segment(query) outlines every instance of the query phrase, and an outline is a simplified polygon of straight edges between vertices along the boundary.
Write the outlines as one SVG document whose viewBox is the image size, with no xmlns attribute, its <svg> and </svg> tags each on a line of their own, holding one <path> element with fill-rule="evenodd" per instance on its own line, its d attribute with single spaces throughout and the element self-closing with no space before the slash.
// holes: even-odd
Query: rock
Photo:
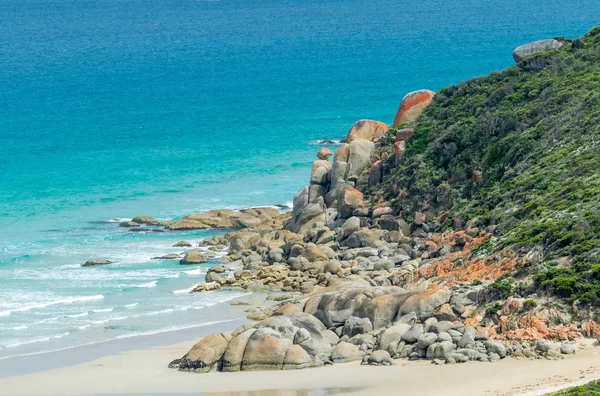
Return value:
<svg viewBox="0 0 600 396">
<path fill-rule="evenodd" d="M 190 292 L 193 293 L 202 292 L 213 291 L 217 291 L 221 289 L 221 285 L 218 283 L 203 283 L 198 285 Z"/>
<path fill-rule="evenodd" d="M 331 358 L 334 363 L 342 363 L 359 360 L 362 360 L 364 353 L 357 345 L 351 344 L 347 342 L 341 342 L 333 348 L 331 354 Z"/>
<path fill-rule="evenodd" d="M 506 356 L 507 352 L 506 347 L 501 343 L 497 341 L 492 340 L 488 340 L 484 342 L 485 347 L 489 354 L 490 353 L 494 353 L 499 354 L 500 358 L 504 358 Z"/>
<path fill-rule="evenodd" d="M 429 288 L 424 291 L 409 297 L 401 307 L 402 314 L 414 312 L 420 317 L 432 315 L 435 309 L 449 302 L 451 295 L 451 290 L 444 288 L 440 288 L 439 286 L 432 284 Z"/>
<path fill-rule="evenodd" d="M 419 338 L 417 342 L 418 347 L 421 349 L 426 349 L 431 345 L 435 343 L 437 338 L 437 334 L 431 333 L 423 333 Z"/>
<path fill-rule="evenodd" d="M 475 343 L 475 330 L 473 327 L 467 326 L 464 331 L 462 336 L 456 345 L 460 348 L 465 348 L 471 346 Z"/>
<path fill-rule="evenodd" d="M 249 249 L 258 242 L 261 238 L 261 234 L 254 232 L 238 232 L 230 239 L 229 244 L 229 253 L 237 253 Z"/>
<path fill-rule="evenodd" d="M 389 125 L 378 121 L 368 120 L 360 120 L 355 123 L 349 132 L 346 138 L 346 142 L 349 143 L 357 139 L 364 139 L 369 141 L 373 141 L 385 135 L 385 134 L 389 129 Z"/>
<path fill-rule="evenodd" d="M 415 132 L 414 129 L 410 128 L 403 128 L 405 129 L 401 129 L 396 132 L 395 141 L 397 142 L 406 140 L 413 136 Z"/>
<path fill-rule="evenodd" d="M 513 56 L 514 60 L 518 63 L 528 57 L 541 52 L 548 51 L 556 50 L 562 47 L 563 45 L 560 41 L 553 39 L 546 40 L 542 40 L 522 45 L 516 48 L 513 52 Z"/>
<path fill-rule="evenodd" d="M 407 332 L 403 334 L 402 339 L 403 340 L 410 343 L 414 343 L 418 341 L 420 337 L 424 332 L 424 328 L 423 324 L 417 323 L 419 324 L 414 324 Z"/>
<path fill-rule="evenodd" d="M 317 154 L 318 159 L 322 160 L 326 160 L 333 154 L 331 150 L 327 148 L 324 147 L 319 150 Z"/>
<path fill-rule="evenodd" d="M 353 188 L 348 188 L 342 190 L 338 198 L 338 215 L 342 218 L 348 218 L 352 216 L 354 210 L 361 208 L 364 206 L 363 194 L 359 191 Z"/>
<path fill-rule="evenodd" d="M 182 358 L 179 364 L 179 370 L 185 370 L 205 373 L 216 367 L 216 364 L 222 357 L 228 345 L 228 341 L 222 333 L 215 333 L 203 338 L 201 341 L 194 345 L 190 351 Z"/>
<path fill-rule="evenodd" d="M 457 320 L 457 318 L 455 314 L 451 308 L 449 304 L 445 303 L 447 304 L 444 304 L 435 311 L 433 316 L 439 321 L 449 321 L 453 322 L 453 321 Z"/>
<path fill-rule="evenodd" d="M 80 266 L 84 267 L 95 266 L 107 265 L 113 263 L 112 261 L 103 259 L 90 259 Z"/>
<path fill-rule="evenodd" d="M 332 164 L 328 161 L 319 159 L 314 161 L 312 166 L 310 180 L 310 184 L 327 185 L 329 181 L 329 173 L 332 168 Z M 309 202 L 313 202 L 317 201 L 315 196 L 311 200 L 309 196 Z M 320 195 L 324 195 L 326 191 L 324 189 Z"/>
<path fill-rule="evenodd" d="M 350 217 L 350 218 L 346 220 L 340 229 L 339 228 L 338 234 L 341 240 L 343 240 L 350 236 L 352 234 L 360 229 L 360 219 L 357 217 Z"/>
<path fill-rule="evenodd" d="M 159 223 L 155 218 L 147 216 L 138 216 L 134 218 L 133 217 L 132 221 L 138 224 L 143 224 L 148 225 L 155 226 L 159 225 Z"/>
<path fill-rule="evenodd" d="M 235 372 L 240 371 L 246 346 L 249 339 L 256 331 L 253 327 L 242 331 L 233 336 L 232 340 L 229 343 L 223 356 L 222 369 L 223 372 Z"/>
<path fill-rule="evenodd" d="M 177 259 L 181 257 L 179 254 L 175 253 L 171 253 L 166 255 L 157 257 L 152 257 L 153 260 L 156 259 L 168 260 L 173 259 Z"/>
<path fill-rule="evenodd" d="M 575 352 L 575 349 L 573 345 L 572 344 L 564 343 L 561 346 L 560 350 L 562 354 L 567 354 L 567 355 L 576 353 Z"/>
<path fill-rule="evenodd" d="M 359 287 L 346 285 L 340 290 L 333 288 L 333 291 L 327 291 L 309 298 L 305 304 L 304 311 L 315 316 L 327 327 L 336 327 L 344 324 L 349 317 L 369 318 L 375 330 L 389 326 L 396 316 L 401 305 L 411 293 L 396 287 Z"/>
<path fill-rule="evenodd" d="M 536 344 L 536 349 L 543 353 L 545 353 L 551 350 L 558 350 L 562 347 L 560 345 L 550 341 L 543 339 L 539 339 Z"/>
<path fill-rule="evenodd" d="M 417 323 L 418 318 L 416 314 L 414 312 L 410 312 L 400 317 L 394 324 L 394 325 L 401 324 L 409 324 L 407 325 L 412 326 Z"/>
<path fill-rule="evenodd" d="M 247 371 L 266 370 L 275 370 L 282 369 L 287 350 L 292 346 L 292 340 L 284 336 L 277 330 L 267 327 L 261 327 L 256 330 L 248 339 L 242 362 L 241 370 Z"/>
<path fill-rule="evenodd" d="M 120 227 L 139 227 L 140 225 L 140 224 L 133 221 L 124 221 L 119 224 Z"/>
<path fill-rule="evenodd" d="M 179 241 L 172 246 L 175 247 L 192 247 L 192 244 L 186 241 Z"/>
<path fill-rule="evenodd" d="M 373 211 L 372 218 L 378 218 L 382 216 L 387 215 L 393 214 L 393 209 L 389 207 L 385 206 L 386 207 L 379 207 L 374 209 Z"/>
<path fill-rule="evenodd" d="M 350 317 L 345 323 L 344 326 L 343 334 L 348 336 L 353 337 L 358 334 L 364 334 L 373 331 L 373 326 L 370 320 L 367 318 Z"/>
<path fill-rule="evenodd" d="M 322 260 L 326 261 L 328 258 L 326 255 L 317 245 L 311 243 L 306 246 L 306 247 L 301 255 L 301 257 L 307 258 L 306 259 L 310 262 L 312 262 Z"/>
<path fill-rule="evenodd" d="M 193 264 L 198 264 L 203 263 L 207 261 L 207 258 L 199 251 L 196 250 L 192 250 L 185 253 L 183 258 L 180 260 L 180 264 L 186 264 L 184 265 Z"/>
<path fill-rule="evenodd" d="M 213 282 L 217 282 L 220 278 L 219 274 L 215 272 L 211 272 L 209 271 L 205 276 L 205 282 L 209 283 Z"/>
<path fill-rule="evenodd" d="M 324 272 L 328 273 L 335 274 L 339 273 L 342 269 L 342 266 L 340 262 L 336 260 L 330 260 L 325 264 L 324 268 Z"/>
<path fill-rule="evenodd" d="M 373 187 L 378 185 L 383 181 L 384 169 L 384 164 L 382 160 L 378 160 L 373 163 L 369 172 L 369 179 L 368 183 L 370 187 Z"/>
<path fill-rule="evenodd" d="M 307 368 L 312 366 L 312 360 L 310 355 L 299 345 L 293 345 L 287 349 L 283 362 L 283 370 L 291 370 Z"/>
<path fill-rule="evenodd" d="M 404 323 L 399 323 L 401 324 L 396 324 L 384 330 L 380 335 L 378 341 L 379 348 L 387 351 L 390 344 L 394 343 L 398 344 L 402 339 L 403 335 L 412 327 L 408 324 Z"/>
<path fill-rule="evenodd" d="M 366 364 L 373 365 L 384 365 L 389 366 L 394 364 L 393 360 L 388 352 L 384 350 L 375 350 L 367 357 L 362 361 Z"/>
<path fill-rule="evenodd" d="M 415 91 L 408 94 L 403 98 L 398 111 L 395 117 L 393 125 L 395 128 L 405 123 L 416 120 L 417 118 L 422 112 L 432 101 L 435 95 L 435 92 L 427 90 L 418 90 L 420 91 Z"/>
</svg>

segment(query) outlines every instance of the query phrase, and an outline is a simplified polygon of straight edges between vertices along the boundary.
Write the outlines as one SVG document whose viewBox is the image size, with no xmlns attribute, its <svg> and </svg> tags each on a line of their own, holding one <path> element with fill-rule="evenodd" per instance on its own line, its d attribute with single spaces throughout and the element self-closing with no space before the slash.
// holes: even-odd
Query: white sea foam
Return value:
<svg viewBox="0 0 600 396">
<path fill-rule="evenodd" d="M 173 294 L 188 294 L 197 286 L 192 286 L 192 287 L 184 289 L 176 290 L 172 291 Z"/>
<path fill-rule="evenodd" d="M 72 303 L 99 300 L 103 299 L 105 297 L 102 295 L 93 295 L 95 296 L 90 296 L 72 297 L 51 301 L 44 303 L 34 304 L 22 307 L 4 311 L 0 311 L 0 316 L 8 316 L 16 312 L 23 312 L 35 309 L 40 309 L 55 305 L 62 304 L 68 304 Z"/>
<path fill-rule="evenodd" d="M 70 315 L 68 315 L 68 317 L 73 318 L 77 318 L 87 316 L 90 314 L 88 312 L 84 312 L 82 313 Z"/>
<path fill-rule="evenodd" d="M 19 325 L 21 326 L 16 326 L 11 328 L 11 330 L 23 330 L 28 328 L 28 326 L 26 325 Z"/>
<path fill-rule="evenodd" d="M 157 281 L 152 281 L 147 283 L 135 285 L 135 287 L 140 288 L 152 288 L 157 286 Z"/>
<path fill-rule="evenodd" d="M 202 269 L 198 268 L 193 270 L 184 271 L 185 274 L 190 275 L 199 275 L 203 274 L 203 273 Z"/>
<path fill-rule="evenodd" d="M 112 307 L 109 308 L 99 309 L 92 310 L 92 312 L 97 313 L 99 313 L 112 312 L 114 308 Z"/>
<path fill-rule="evenodd" d="M 140 304 L 138 303 L 133 303 L 131 304 L 127 304 L 123 306 L 126 308 L 132 308 Z"/>
</svg>

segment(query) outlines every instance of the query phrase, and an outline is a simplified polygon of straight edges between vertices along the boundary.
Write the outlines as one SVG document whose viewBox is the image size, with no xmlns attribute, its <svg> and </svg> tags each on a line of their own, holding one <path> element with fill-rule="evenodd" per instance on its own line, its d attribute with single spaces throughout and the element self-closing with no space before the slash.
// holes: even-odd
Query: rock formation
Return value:
<svg viewBox="0 0 600 396">
<path fill-rule="evenodd" d="M 516 48 L 513 52 L 513 56 L 514 60 L 518 63 L 528 57 L 541 52 L 548 51 L 556 50 L 562 47 L 563 43 L 555 39 L 548 39 L 546 40 L 542 40 L 522 45 Z"/>
<path fill-rule="evenodd" d="M 402 101 L 394 120 L 393 126 L 395 128 L 403 124 L 416 120 L 417 118 L 422 112 L 432 101 L 435 95 L 435 92 L 428 90 L 420 90 L 409 93 L 405 96 Z"/>
</svg>

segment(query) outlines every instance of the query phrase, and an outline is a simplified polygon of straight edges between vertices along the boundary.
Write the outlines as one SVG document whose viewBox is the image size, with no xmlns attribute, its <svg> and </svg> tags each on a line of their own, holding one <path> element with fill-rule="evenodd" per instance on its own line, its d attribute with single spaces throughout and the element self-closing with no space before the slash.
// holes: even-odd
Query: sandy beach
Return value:
<svg viewBox="0 0 600 396">
<path fill-rule="evenodd" d="M 600 377 L 600 369 L 597 364 L 600 358 L 600 349 L 590 347 L 573 356 L 558 361 L 538 360 L 517 360 L 510 358 L 494 363 L 472 363 L 435 366 L 426 361 L 411 362 L 397 359 L 395 366 L 389 367 L 362 366 L 357 362 L 296 371 L 192 374 L 179 372 L 167 368 L 168 362 L 184 354 L 196 340 L 190 340 L 176 344 L 123 352 L 72 366 L 41 371 L 24 375 L 0 378 L 0 395 L 80 395 L 103 394 L 183 394 L 200 392 L 205 395 L 268 396 L 345 394 L 362 395 L 386 395 L 409 394 L 457 396 L 472 395 L 541 395 L 548 391 L 562 388 L 574 383 L 581 383 Z"/>
</svg>

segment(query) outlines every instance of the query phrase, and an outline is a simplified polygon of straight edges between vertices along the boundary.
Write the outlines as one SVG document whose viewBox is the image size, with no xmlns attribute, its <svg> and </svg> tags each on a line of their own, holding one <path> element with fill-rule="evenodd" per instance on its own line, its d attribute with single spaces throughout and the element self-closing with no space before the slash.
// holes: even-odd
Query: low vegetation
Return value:
<svg viewBox="0 0 600 396">
<path fill-rule="evenodd" d="M 586 304 L 600 304 L 600 98 L 600 28 L 595 28 L 582 38 L 565 44 L 560 50 L 536 55 L 509 69 L 443 89 L 414 125 L 415 135 L 408 140 L 405 155 L 385 179 L 386 198 L 408 217 L 417 210 L 432 216 L 447 215 L 439 227 L 440 231 L 453 227 L 457 218 L 463 223 L 476 217 L 475 225 L 481 228 L 496 224 L 497 241 L 484 246 L 486 250 L 511 249 L 519 253 L 537 252 L 540 263 L 560 260 L 560 266 L 531 265 L 526 269 L 534 276 L 538 291 Z M 514 285 L 504 280 L 491 284 L 505 298 L 513 292 Z M 482 171 L 482 179 L 474 182 L 473 171 Z"/>
</svg>

